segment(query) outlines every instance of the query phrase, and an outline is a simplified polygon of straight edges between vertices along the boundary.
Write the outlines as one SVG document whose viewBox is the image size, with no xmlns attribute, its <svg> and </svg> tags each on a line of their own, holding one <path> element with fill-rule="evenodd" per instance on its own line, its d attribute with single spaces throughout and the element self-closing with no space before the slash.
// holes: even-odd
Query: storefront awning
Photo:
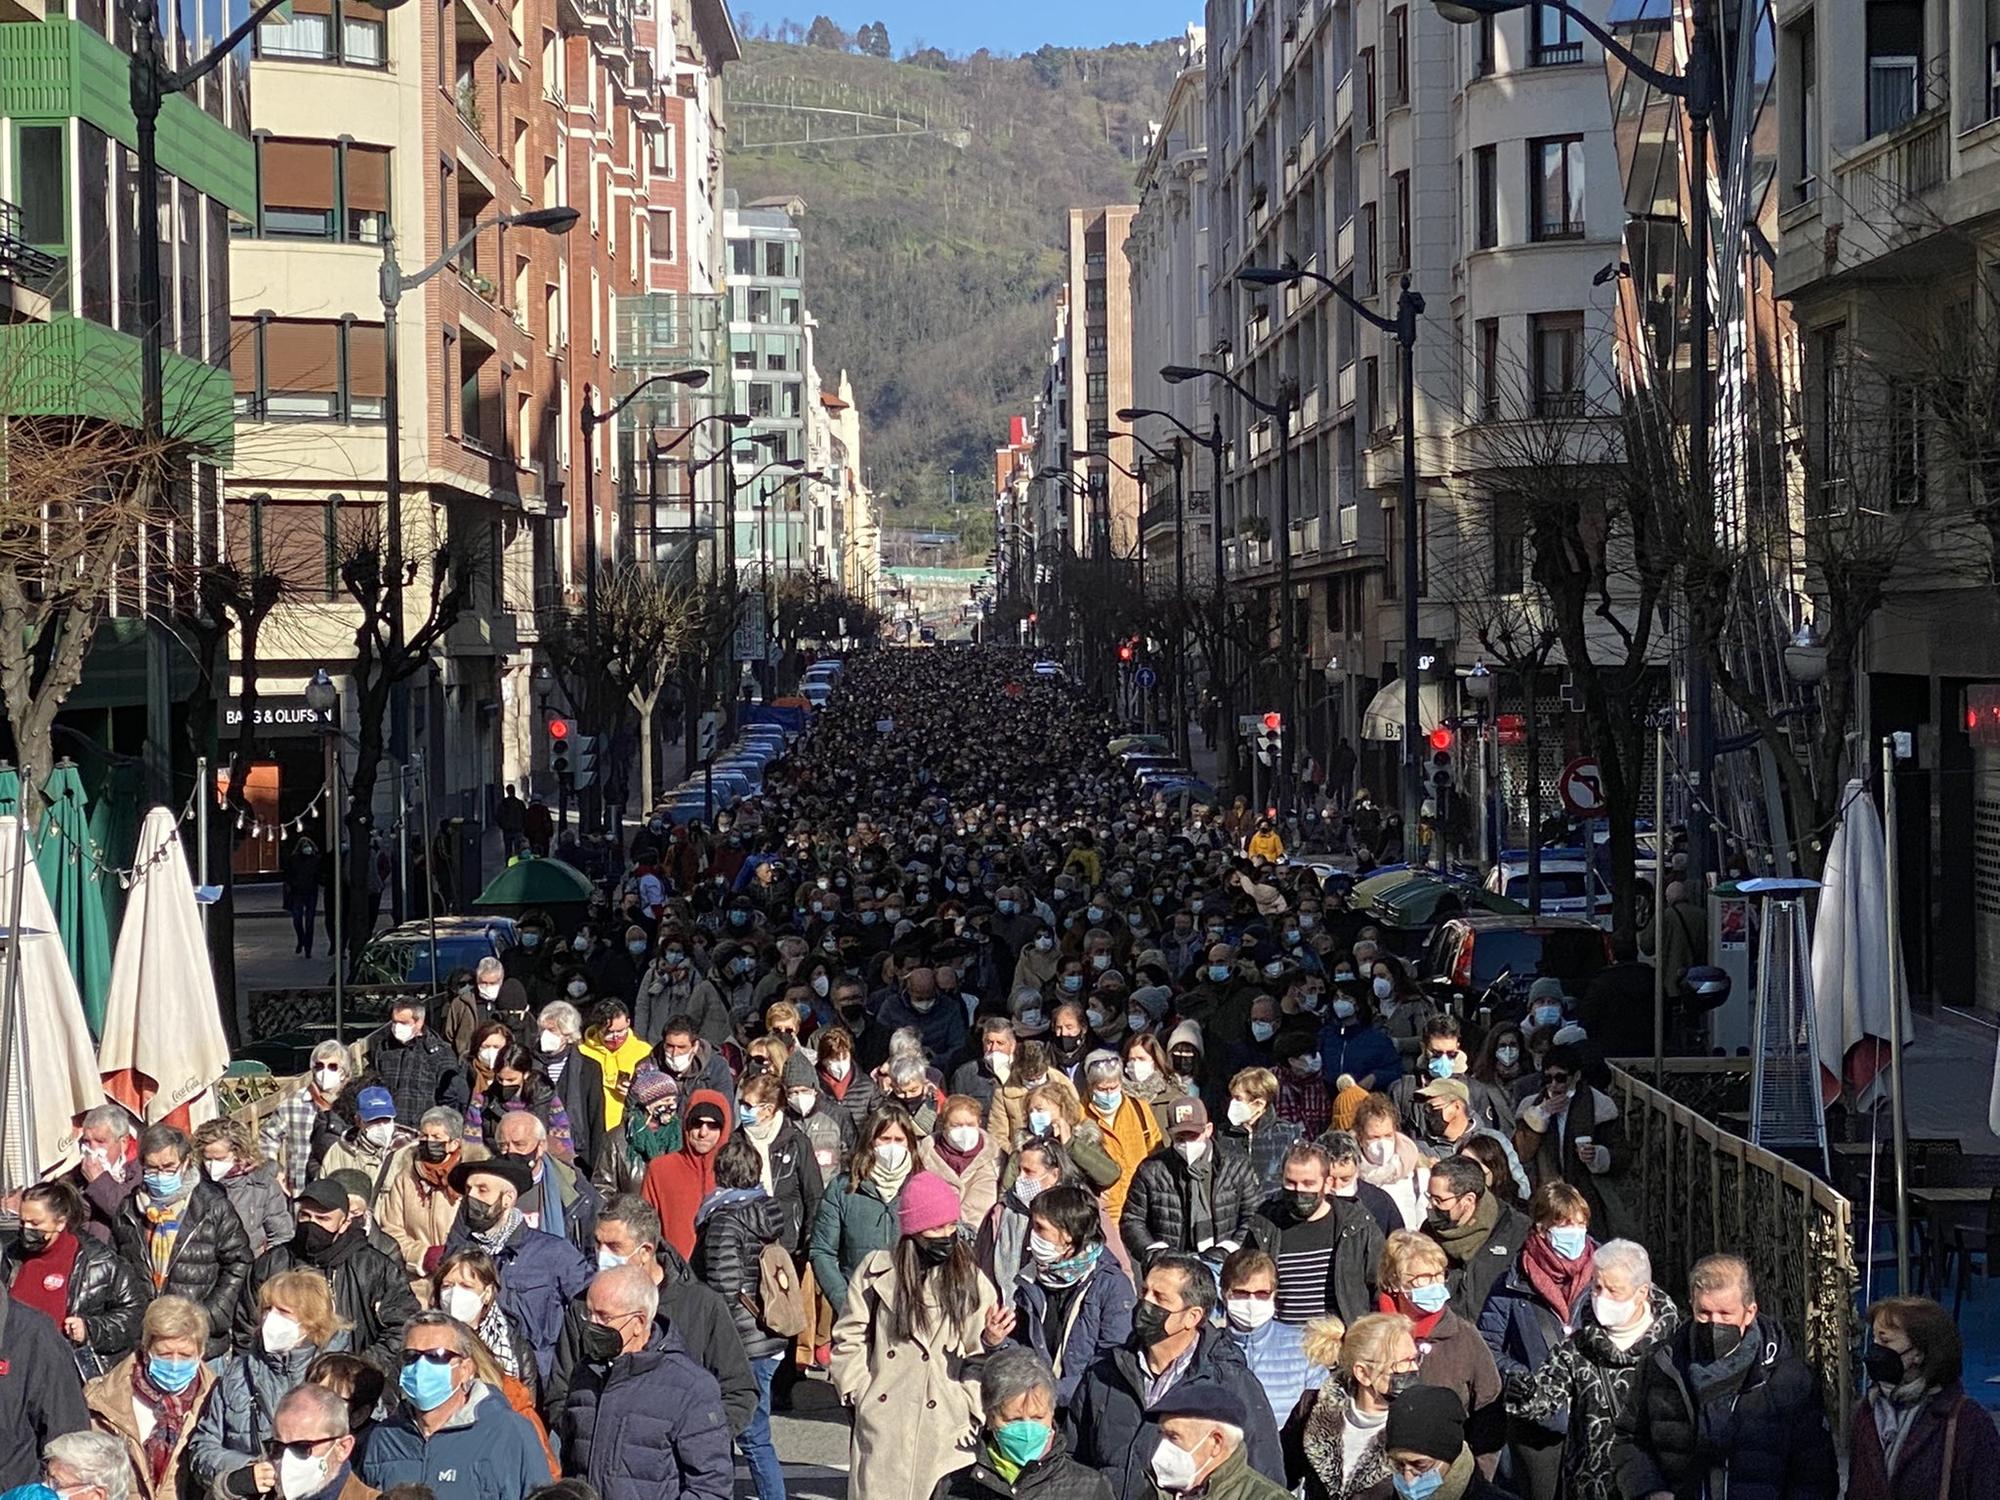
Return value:
<svg viewBox="0 0 2000 1500">
<path fill-rule="evenodd" d="M 1361 734 L 1364 740 L 1401 743 L 1404 726 L 1404 685 L 1400 678 L 1382 687 L 1368 704 L 1363 714 Z M 1419 685 L 1419 727 L 1426 732 L 1440 723 L 1446 715 L 1442 685 L 1427 682 Z"/>
</svg>

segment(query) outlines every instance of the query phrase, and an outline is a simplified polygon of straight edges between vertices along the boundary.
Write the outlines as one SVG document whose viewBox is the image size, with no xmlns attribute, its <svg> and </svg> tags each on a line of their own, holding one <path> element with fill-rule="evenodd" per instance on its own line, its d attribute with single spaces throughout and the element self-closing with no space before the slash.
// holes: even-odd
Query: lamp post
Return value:
<svg viewBox="0 0 2000 1500">
<path fill-rule="evenodd" d="M 1404 700 L 1402 809 L 1406 860 L 1413 868 L 1420 860 L 1420 818 L 1422 799 L 1418 589 L 1420 546 L 1417 511 L 1414 388 L 1414 351 L 1418 318 L 1425 310 L 1425 297 L 1412 290 L 1409 275 L 1402 276 L 1395 316 L 1386 318 L 1365 306 L 1346 289 L 1326 275 L 1291 264 L 1273 268 L 1251 267 L 1239 273 L 1237 280 L 1256 286 L 1293 285 L 1309 279 L 1328 288 L 1365 322 L 1392 337 L 1400 347 L 1402 454 L 1401 494 L 1403 601 L 1402 683 Z"/>
<path fill-rule="evenodd" d="M 587 387 L 581 413 L 582 471 L 588 531 L 586 558 L 586 639 L 594 658 L 597 644 L 597 586 L 600 528 L 595 497 L 594 436 L 597 427 L 614 419 L 648 388 L 659 384 L 674 384 L 694 389 L 707 385 L 710 375 L 706 369 L 695 368 L 655 375 L 638 383 L 632 390 L 602 413 L 595 411 L 594 403 L 595 391 Z"/>
<path fill-rule="evenodd" d="M 343 917 L 343 882 L 341 876 L 340 844 L 341 802 L 339 787 L 338 741 L 340 730 L 338 693 L 327 670 L 321 667 L 307 684 L 304 696 L 308 709 L 320 723 L 323 752 L 323 794 L 325 801 L 325 833 L 331 865 L 331 925 L 334 936 L 333 1012 L 334 1040 L 344 1043 L 344 972 L 347 956 Z"/>
<path fill-rule="evenodd" d="M 1185 763 L 1192 766 L 1192 751 L 1188 733 L 1186 687 L 1184 618 L 1186 606 L 1185 551 L 1184 543 L 1186 439 L 1177 434 L 1171 441 L 1170 449 L 1163 450 L 1134 433 L 1113 431 L 1109 436 L 1123 436 L 1143 447 L 1157 461 L 1167 464 L 1173 472 L 1175 553 L 1174 561 L 1175 633 L 1174 656 L 1174 703 L 1178 725 L 1174 741 Z M 1120 410 L 1119 419 L 1129 421 L 1141 414 L 1140 409 Z"/>
<path fill-rule="evenodd" d="M 1464 681 L 1465 691 L 1477 706 L 1479 721 L 1478 755 L 1479 817 L 1479 844 L 1481 855 L 1489 864 L 1497 862 L 1492 834 L 1494 821 L 1491 816 L 1491 796 L 1488 785 L 1489 762 L 1487 740 L 1487 729 L 1490 716 L 1488 709 L 1496 694 L 1497 680 L 1482 659 L 1477 661 Z"/>
<path fill-rule="evenodd" d="M 1273 418 L 1277 426 L 1278 468 L 1276 536 L 1280 634 L 1279 656 L 1282 685 L 1279 704 L 1283 727 L 1278 762 L 1272 774 L 1283 798 L 1289 798 L 1293 790 L 1291 773 L 1296 749 L 1295 707 L 1299 673 L 1295 645 L 1295 610 L 1291 584 L 1290 522 L 1291 518 L 1290 473 L 1291 410 L 1296 400 L 1296 384 L 1288 377 L 1281 377 L 1279 398 L 1275 401 L 1262 400 L 1228 372 L 1200 367 L 1166 366 L 1159 373 L 1170 385 L 1196 378 L 1216 378 L 1231 388 L 1251 407 Z M 1219 489 L 1214 503 L 1219 506 Z"/>
<path fill-rule="evenodd" d="M 1690 468 L 1696 515 L 1691 530 L 1707 545 L 1714 535 L 1710 417 L 1713 395 L 1708 261 L 1712 250 L 1708 188 L 1709 121 L 1719 100 L 1718 72 L 1706 0 L 1689 0 L 1690 38 L 1685 70 L 1679 74 L 1663 71 L 1638 56 L 1570 0 L 1544 0 L 1573 21 L 1649 86 L 1683 102 L 1687 113 L 1690 236 L 1694 246 L 1690 271 L 1689 339 L 1694 391 L 1690 428 Z M 1689 876 L 1698 892 L 1713 861 L 1711 821 L 1706 805 L 1712 793 L 1715 754 L 1711 674 L 1704 654 L 1694 649 L 1686 665 L 1687 731 L 1691 763 L 1688 826 Z M 1487 18 L 1528 7 L 1532 0 L 1434 0 L 1440 17 L 1456 24 L 1475 24 Z"/>
</svg>

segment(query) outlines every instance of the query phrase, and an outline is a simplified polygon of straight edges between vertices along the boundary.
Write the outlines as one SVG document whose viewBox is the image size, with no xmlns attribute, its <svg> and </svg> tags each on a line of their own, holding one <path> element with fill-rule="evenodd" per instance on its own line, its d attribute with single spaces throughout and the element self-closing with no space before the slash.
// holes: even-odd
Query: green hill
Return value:
<svg viewBox="0 0 2000 1500">
<path fill-rule="evenodd" d="M 1049 48 L 1028 56 L 950 59 L 932 50 L 902 62 L 817 47 L 754 40 L 728 76 L 731 130 L 726 179 L 744 202 L 786 192 L 803 197 L 807 305 L 820 322 L 818 365 L 830 381 L 843 366 L 851 373 L 863 411 L 867 480 L 890 501 L 889 525 L 968 524 L 981 555 L 990 539 L 990 455 L 1005 439 L 1007 417 L 1027 413 L 1041 382 L 1056 290 L 1065 275 L 1060 245 L 1068 207 L 1130 201 L 1148 124 L 1159 116 L 1177 67 L 1173 41 L 1086 51 Z M 827 131 L 871 128 L 838 115 L 754 107 L 751 101 L 780 99 L 928 122 L 938 133 L 883 140 L 818 143 Z M 950 516 L 947 470 L 959 471 L 960 515 Z"/>
</svg>

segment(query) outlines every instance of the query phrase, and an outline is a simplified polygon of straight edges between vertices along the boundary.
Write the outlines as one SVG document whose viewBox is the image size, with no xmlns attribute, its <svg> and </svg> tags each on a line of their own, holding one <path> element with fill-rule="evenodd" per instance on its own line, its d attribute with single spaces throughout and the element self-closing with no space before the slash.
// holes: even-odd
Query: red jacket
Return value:
<svg viewBox="0 0 2000 1500">
<path fill-rule="evenodd" d="M 730 1136 L 735 1104 L 715 1089 L 698 1089 L 682 1104 L 683 1144 L 679 1149 L 655 1158 L 648 1166 L 641 1187 L 641 1195 L 660 1215 L 665 1239 L 684 1258 L 692 1259 L 696 1240 L 695 1215 L 702 1202 L 714 1190 L 714 1156 Z M 713 1150 L 706 1155 L 695 1153 L 686 1141 L 685 1122 L 690 1110 L 706 1102 L 722 1110 L 723 1130 Z"/>
</svg>

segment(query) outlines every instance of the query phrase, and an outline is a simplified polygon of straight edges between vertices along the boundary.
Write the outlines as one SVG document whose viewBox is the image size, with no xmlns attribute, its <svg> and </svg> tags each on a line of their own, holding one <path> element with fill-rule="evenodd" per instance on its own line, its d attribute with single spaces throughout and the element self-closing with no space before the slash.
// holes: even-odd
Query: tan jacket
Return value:
<svg viewBox="0 0 2000 1500">
<path fill-rule="evenodd" d="M 424 1256 L 431 1248 L 443 1246 L 458 1214 L 458 1201 L 447 1192 L 431 1188 L 417 1173 L 414 1146 L 405 1148 L 392 1169 L 375 1209 L 378 1225 L 395 1242 L 413 1279 L 422 1278 Z M 484 1146 L 468 1140 L 462 1145 L 462 1160 L 482 1160 L 490 1154 Z M 428 1300 L 419 1289 L 420 1300 Z"/>
<path fill-rule="evenodd" d="M 196 1373 L 195 1397 L 162 1480 L 156 1487 L 152 1480 L 134 1407 L 133 1382 L 138 1354 L 132 1353 L 119 1360 L 102 1375 L 84 1384 L 84 1399 L 94 1428 L 123 1440 L 132 1465 L 134 1500 L 176 1500 L 186 1447 L 217 1377 L 205 1361 Z"/>
<path fill-rule="evenodd" d="M 957 1190 L 961 1199 L 961 1222 L 969 1233 L 977 1233 L 998 1198 L 999 1153 L 993 1136 L 988 1132 L 979 1152 L 967 1166 L 963 1175 L 953 1170 L 938 1149 L 934 1137 L 926 1137 L 918 1146 L 918 1158 L 922 1168 L 942 1178 Z"/>
<path fill-rule="evenodd" d="M 929 1500 L 939 1479 L 973 1463 L 982 1413 L 977 1375 L 986 1313 L 997 1301 L 991 1282 L 980 1272 L 978 1305 L 963 1322 L 938 1319 L 909 1342 L 894 1341 L 889 1313 L 896 1294 L 892 1252 L 883 1249 L 865 1256 L 851 1278 L 847 1302 L 833 1329 L 830 1374 L 842 1400 L 854 1412 L 850 1448 L 850 1491 L 867 1500 Z"/>
<path fill-rule="evenodd" d="M 1027 1096 L 1030 1091 L 1019 1082 L 1010 1082 L 996 1087 L 989 1105 L 986 1126 L 989 1136 L 1010 1152 L 1017 1146 L 1027 1126 Z M 1047 1079 L 1050 1085 L 1067 1091 L 1073 1099 L 1077 1098 L 1075 1089 L 1066 1078 L 1052 1071 Z M 1082 1104 L 1078 1099 L 1079 1113 Z"/>
</svg>

